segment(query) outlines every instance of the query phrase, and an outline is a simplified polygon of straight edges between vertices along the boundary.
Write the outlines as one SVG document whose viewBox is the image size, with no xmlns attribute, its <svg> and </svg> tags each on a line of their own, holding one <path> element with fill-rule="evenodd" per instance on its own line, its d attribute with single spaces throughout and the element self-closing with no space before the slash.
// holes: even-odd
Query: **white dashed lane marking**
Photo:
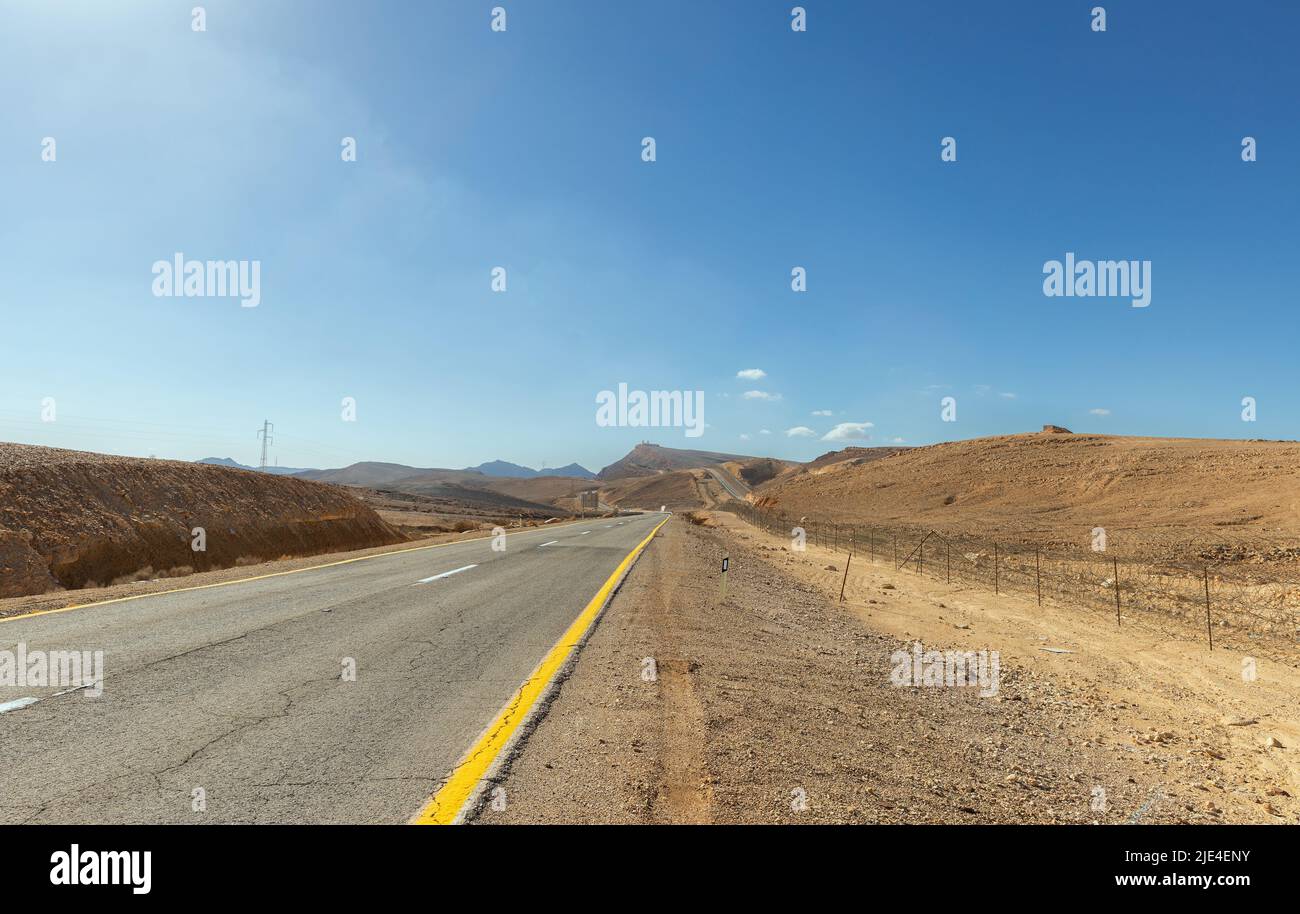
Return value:
<svg viewBox="0 0 1300 914">
<path fill-rule="evenodd" d="M 420 580 L 415 583 L 422 584 L 427 583 L 459 573 L 477 567 L 477 564 L 472 564 L 449 571 Z"/>
<path fill-rule="evenodd" d="M 0 704 L 0 714 L 26 707 L 37 702 L 39 699 L 32 697 L 24 697 Z"/>
</svg>

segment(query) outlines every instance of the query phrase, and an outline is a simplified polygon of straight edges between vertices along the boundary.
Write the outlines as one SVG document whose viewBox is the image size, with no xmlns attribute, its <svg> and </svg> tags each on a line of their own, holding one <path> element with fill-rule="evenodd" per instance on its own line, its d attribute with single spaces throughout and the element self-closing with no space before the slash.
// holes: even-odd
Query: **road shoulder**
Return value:
<svg viewBox="0 0 1300 914">
<path fill-rule="evenodd" d="M 869 629 L 857 615 L 776 566 L 761 545 L 729 531 L 695 527 L 676 517 L 633 570 L 552 701 L 548 713 L 499 778 L 499 789 L 477 817 L 483 823 L 536 822 L 682 823 L 689 822 L 1071 822 L 1184 821 L 1188 813 L 1164 797 L 1167 775 L 1136 753 L 1117 752 L 1074 728 L 1067 694 L 1031 670 L 1003 666 L 999 696 L 981 698 L 973 688 L 891 686 L 892 654 L 908 644 Z M 727 594 L 722 594 L 719 573 L 724 554 L 731 558 Z"/>
</svg>

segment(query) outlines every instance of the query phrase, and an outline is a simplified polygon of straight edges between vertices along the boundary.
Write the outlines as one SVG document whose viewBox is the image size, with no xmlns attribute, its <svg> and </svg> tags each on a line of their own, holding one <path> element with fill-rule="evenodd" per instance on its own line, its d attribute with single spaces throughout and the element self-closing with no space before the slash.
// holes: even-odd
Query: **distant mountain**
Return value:
<svg viewBox="0 0 1300 914">
<path fill-rule="evenodd" d="M 643 441 L 631 450 L 625 457 L 606 467 L 598 475 L 599 479 L 608 480 L 651 475 L 682 469 L 697 469 L 731 461 L 744 462 L 755 458 L 745 456 L 713 452 L 668 448 Z"/>
<path fill-rule="evenodd" d="M 366 487 L 374 487 L 389 484 L 399 479 L 430 474 L 449 474 L 455 476 L 464 476 L 468 471 L 458 471 L 433 468 L 421 468 L 399 464 L 379 462 L 359 462 L 343 468 L 304 471 L 299 474 L 301 478 L 323 482 Z"/>
<path fill-rule="evenodd" d="M 593 479 L 597 478 L 595 473 L 576 463 L 571 463 L 563 467 L 542 469 L 537 475 L 544 476 L 551 476 L 572 477 L 588 479 Z"/>
<path fill-rule="evenodd" d="M 195 462 L 202 464 L 222 466 L 254 471 L 258 472 L 259 468 L 244 465 L 228 457 L 222 458 L 208 457 Z M 273 475 L 294 475 L 311 471 L 305 468 L 282 467 L 276 466 L 269 466 L 261 471 Z"/>
<path fill-rule="evenodd" d="M 466 468 L 466 472 L 478 472 L 488 476 L 511 478 L 533 478 L 541 476 L 561 476 L 594 479 L 596 475 L 580 465 L 574 463 L 558 468 L 546 468 L 539 471 L 532 468 L 501 460 L 494 460 L 470 468 Z"/>
<path fill-rule="evenodd" d="M 531 479 L 541 477 L 576 477 L 594 480 L 595 474 L 575 463 L 560 468 L 537 470 L 505 461 L 495 460 L 475 467 L 458 470 L 438 468 L 423 468 L 400 464 L 379 462 L 359 462 L 343 468 L 319 469 L 280 467 L 267 467 L 264 472 L 275 475 L 291 475 L 314 481 L 365 487 L 380 487 L 389 486 L 398 481 L 418 477 L 421 484 L 426 484 L 435 479 L 440 483 L 465 484 L 473 485 L 477 481 L 489 478 L 504 479 Z M 228 457 L 222 458 L 209 457 L 196 462 L 254 471 L 258 469 L 240 463 Z"/>
<path fill-rule="evenodd" d="M 478 472 L 488 476 L 515 478 L 531 478 L 539 475 L 537 471 L 531 468 L 501 460 L 493 460 L 474 467 L 467 467 L 465 472 Z"/>
</svg>

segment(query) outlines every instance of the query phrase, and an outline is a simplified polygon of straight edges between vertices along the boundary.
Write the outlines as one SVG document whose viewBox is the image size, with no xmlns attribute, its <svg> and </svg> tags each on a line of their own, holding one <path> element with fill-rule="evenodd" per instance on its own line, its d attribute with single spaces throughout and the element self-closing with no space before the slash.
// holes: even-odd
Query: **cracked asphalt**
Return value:
<svg viewBox="0 0 1300 914">
<path fill-rule="evenodd" d="M 105 687 L 98 699 L 52 687 L 0 687 L 0 704 L 31 696 L 39 701 L 1 714 L 0 823 L 403 823 L 416 813 L 622 560 L 662 517 L 655 514 L 537 529 L 506 537 L 506 551 L 493 552 L 488 539 L 466 542 L 212 588 L 155 595 L 119 603 L 0 623 L 0 650 L 104 650 Z M 423 585 L 416 581 L 470 564 L 478 566 Z M 342 675 L 348 658 L 355 662 L 355 682 Z"/>
</svg>

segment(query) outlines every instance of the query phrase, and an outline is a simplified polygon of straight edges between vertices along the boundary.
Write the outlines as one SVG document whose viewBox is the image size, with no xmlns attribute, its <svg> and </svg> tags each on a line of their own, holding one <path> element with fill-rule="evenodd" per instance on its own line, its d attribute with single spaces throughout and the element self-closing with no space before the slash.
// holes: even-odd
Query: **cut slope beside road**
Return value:
<svg viewBox="0 0 1300 914">
<path fill-rule="evenodd" d="M 344 490 L 299 479 L 195 463 L 124 457 L 15 444 L 0 444 L 0 597 L 42 593 L 60 588 L 78 588 L 138 574 L 146 577 L 232 566 L 238 562 L 352 549 L 402 542 L 405 538 Z"/>
</svg>

